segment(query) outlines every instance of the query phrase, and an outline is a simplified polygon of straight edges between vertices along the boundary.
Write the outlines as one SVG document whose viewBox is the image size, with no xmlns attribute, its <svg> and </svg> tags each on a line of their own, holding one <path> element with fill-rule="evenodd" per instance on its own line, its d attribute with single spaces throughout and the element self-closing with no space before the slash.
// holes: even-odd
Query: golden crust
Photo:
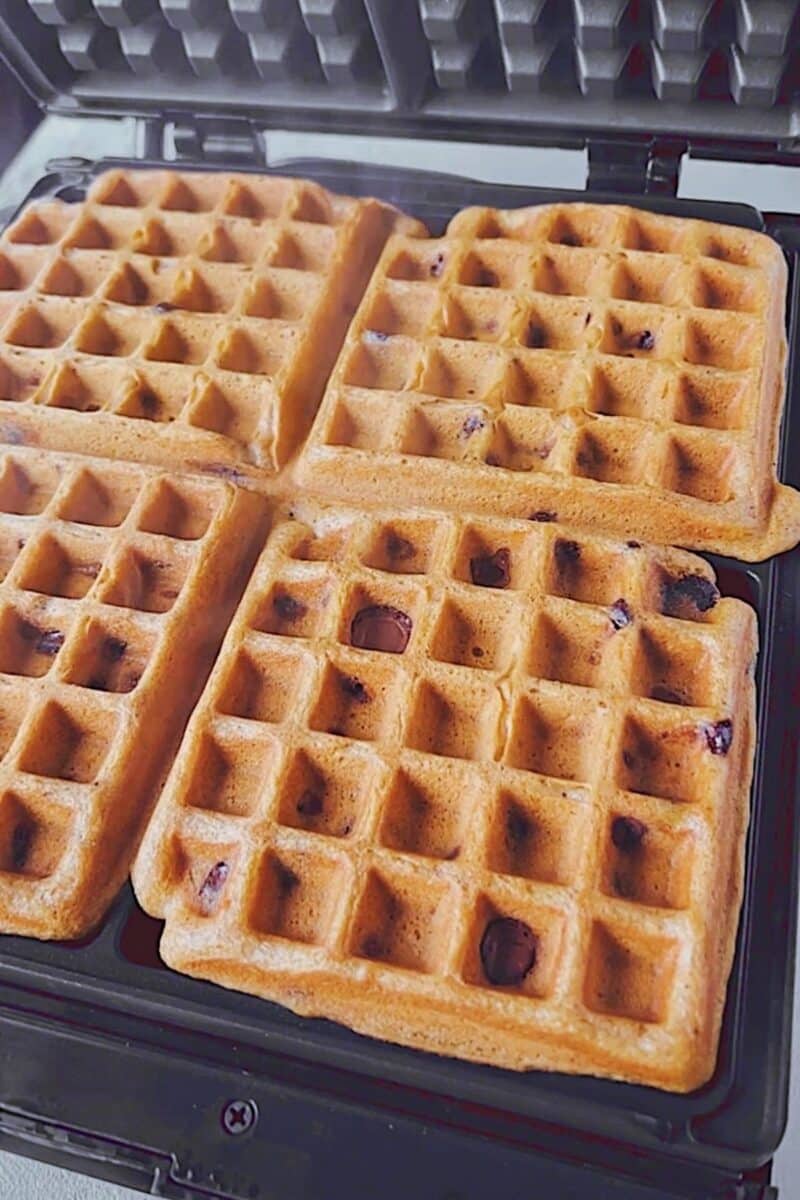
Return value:
<svg viewBox="0 0 800 1200">
<path fill-rule="evenodd" d="M 306 434 L 349 323 L 382 246 L 392 229 L 421 233 L 424 227 L 381 202 L 337 196 L 309 181 L 259 176 L 158 171 L 113 171 L 97 178 L 85 203 L 50 201 L 29 206 L 0 239 L 0 421 L 19 438 L 47 447 L 194 470 L 208 463 L 258 467 L 258 474 L 273 473 L 286 462 Z"/>
<path fill-rule="evenodd" d="M 753 745 L 755 613 L 739 600 L 719 600 L 708 564 L 680 551 L 627 545 L 558 525 L 400 510 L 373 512 L 316 508 L 298 499 L 276 520 L 137 857 L 133 885 L 147 912 L 166 920 L 161 955 L 174 968 L 281 1002 L 301 1014 L 327 1016 L 386 1040 L 520 1070 L 535 1067 L 608 1075 L 680 1091 L 695 1088 L 711 1075 L 738 914 Z M 535 964 L 514 986 L 491 986 L 479 948 L 488 925 L 500 916 L 525 921 L 537 941 Z M 398 609 L 414 621 L 405 652 L 383 653 L 350 645 L 355 614 L 376 604 Z M 508 550 L 507 587 L 476 586 L 472 563 Z M 636 847 L 617 846 L 619 821 L 644 831 Z"/>
<path fill-rule="evenodd" d="M 378 479 L 406 502 L 526 517 L 537 509 L 552 509 L 567 523 L 758 560 L 785 549 L 800 539 L 800 498 L 775 480 L 777 437 L 784 397 L 786 262 L 775 241 L 752 231 L 613 206 L 560 204 L 512 211 L 468 209 L 455 216 L 442 240 L 390 239 L 350 330 L 299 465 L 299 480 L 322 495 L 358 503 L 373 492 Z"/>
<path fill-rule="evenodd" d="M 267 522 L 263 499 L 221 481 L 199 480 L 145 468 L 22 448 L 0 455 L 0 537 L 3 574 L 0 599 L 0 929 L 45 938 L 81 937 L 95 926 L 127 876 L 138 839 L 252 565 Z"/>
<path fill-rule="evenodd" d="M 0 773 L 0 928 L 42 937 L 78 937 L 99 920 L 121 882 L 271 518 L 276 522 L 191 722 L 135 864 L 134 887 L 148 912 L 167 919 L 161 953 L 171 966 L 406 1045 L 503 1066 L 589 1072 L 685 1092 L 711 1076 L 737 925 L 754 742 L 755 613 L 736 600 L 717 600 L 709 565 L 663 542 L 760 559 L 800 539 L 799 497 L 774 476 L 784 390 L 786 265 L 776 243 L 755 232 L 611 206 L 557 205 L 507 212 L 465 209 L 440 240 L 383 203 L 338 197 L 307 181 L 241 175 L 118 171 L 99 177 L 83 205 L 34 204 L 0 238 L 0 440 L 8 446 L 0 476 Z M 535 941 L 534 963 L 515 985 L 493 986 L 479 948 L 487 927 L 501 915 L 526 923 Z M 413 634 L 403 654 L 350 646 L 355 613 L 379 603 L 408 614 Z M 506 587 L 476 585 L 470 562 L 508 550 Z M 612 832 L 618 819 L 644 831 L 633 849 Z"/>
</svg>

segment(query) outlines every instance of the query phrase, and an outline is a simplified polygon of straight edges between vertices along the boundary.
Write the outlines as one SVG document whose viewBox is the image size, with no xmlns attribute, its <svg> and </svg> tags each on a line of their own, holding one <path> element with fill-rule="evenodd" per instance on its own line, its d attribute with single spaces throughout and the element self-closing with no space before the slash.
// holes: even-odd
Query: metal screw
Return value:
<svg viewBox="0 0 800 1200">
<path fill-rule="evenodd" d="M 258 1110 L 255 1102 L 248 1100 L 231 1100 L 222 1108 L 221 1119 L 224 1130 L 232 1136 L 238 1136 L 252 1129 L 258 1120 Z"/>
</svg>

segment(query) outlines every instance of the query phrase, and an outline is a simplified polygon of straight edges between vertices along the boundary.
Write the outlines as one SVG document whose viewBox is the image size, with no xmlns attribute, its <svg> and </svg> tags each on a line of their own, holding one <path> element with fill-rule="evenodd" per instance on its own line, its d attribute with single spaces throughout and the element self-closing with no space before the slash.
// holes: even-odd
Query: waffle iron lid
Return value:
<svg viewBox="0 0 800 1200">
<path fill-rule="evenodd" d="M 800 156 L 800 0 L 477 0 L 172 0 L 0 0 L 0 51 L 38 101 L 55 112 L 173 117 L 232 117 L 263 125 L 336 131 L 571 144 L 593 134 L 608 138 L 667 137 L 724 143 L 727 157 Z"/>
</svg>

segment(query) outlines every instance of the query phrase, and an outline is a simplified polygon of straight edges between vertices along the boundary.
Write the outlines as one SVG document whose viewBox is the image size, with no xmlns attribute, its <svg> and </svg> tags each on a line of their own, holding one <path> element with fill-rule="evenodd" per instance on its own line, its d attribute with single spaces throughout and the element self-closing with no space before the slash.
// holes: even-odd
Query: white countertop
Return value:
<svg viewBox="0 0 800 1200">
<path fill-rule="evenodd" d="M 582 152 L 447 143 L 290 133 L 269 135 L 270 158 L 321 156 L 384 164 L 395 164 L 495 181 L 534 185 L 583 187 L 586 163 Z M 691 161 L 684 165 L 679 196 L 740 201 L 773 211 L 800 211 L 800 189 L 797 185 L 797 167 L 741 166 Z M 0 1199 L 5 1200 L 134 1200 L 138 1193 L 117 1185 L 111 1185 L 0 1151 Z M 94 122 L 91 146 L 87 148 L 81 120 L 60 118 L 59 137 L 62 155 L 130 154 L 131 126 L 124 121 Z M 795 1200 L 796 1191 L 789 1186 L 800 1174 L 800 1063 L 792 1076 L 789 1127 L 776 1157 L 773 1181 L 779 1188 L 781 1200 Z M 10 166 L 0 182 L 0 206 L 24 195 L 39 173 L 30 174 L 34 155 L 27 153 Z M 795 1027 L 800 1030 L 800 997 L 795 996 Z"/>
</svg>

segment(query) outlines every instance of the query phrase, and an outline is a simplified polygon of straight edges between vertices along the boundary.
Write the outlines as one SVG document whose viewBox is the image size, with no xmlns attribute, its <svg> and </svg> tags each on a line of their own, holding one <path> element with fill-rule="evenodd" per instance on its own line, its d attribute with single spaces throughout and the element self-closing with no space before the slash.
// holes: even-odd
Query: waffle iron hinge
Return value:
<svg viewBox="0 0 800 1200">
<path fill-rule="evenodd" d="M 176 114 L 171 120 L 169 116 L 146 122 L 143 139 L 144 156 L 148 158 L 170 158 L 170 148 L 177 163 L 243 165 L 262 168 L 267 162 L 266 143 L 262 132 L 248 119 L 229 117 L 188 117 L 184 114 Z"/>
<path fill-rule="evenodd" d="M 629 139 L 593 137 L 586 140 L 588 165 L 587 176 L 587 189 L 594 191 L 611 191 L 629 194 L 677 194 L 681 162 L 689 147 L 685 140 L 670 138 Z"/>
</svg>

